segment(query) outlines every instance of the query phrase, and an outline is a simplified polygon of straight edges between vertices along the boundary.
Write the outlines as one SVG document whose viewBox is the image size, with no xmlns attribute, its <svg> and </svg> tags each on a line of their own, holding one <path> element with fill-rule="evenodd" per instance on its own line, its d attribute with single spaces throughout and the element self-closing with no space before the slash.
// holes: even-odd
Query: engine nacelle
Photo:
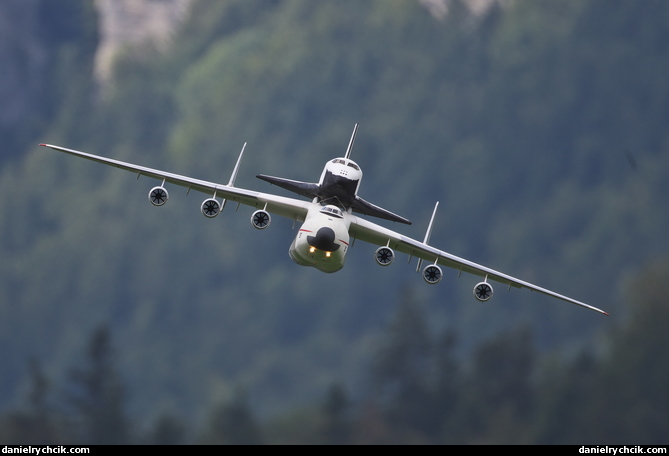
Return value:
<svg viewBox="0 0 669 456">
<path fill-rule="evenodd" d="M 267 211 L 263 210 L 257 210 L 252 214 L 251 218 L 251 222 L 254 227 L 258 229 L 265 229 L 270 225 L 271 221 L 271 216 Z"/>
<path fill-rule="evenodd" d="M 213 218 L 217 216 L 221 211 L 221 204 L 217 200 L 213 198 L 208 199 L 204 200 L 201 206 L 201 211 L 205 217 L 209 218 Z"/>
<path fill-rule="evenodd" d="M 148 197 L 150 202 L 155 206 L 161 206 L 165 204 L 169 198 L 169 195 L 167 189 L 161 186 L 156 186 L 149 191 Z"/>
<path fill-rule="evenodd" d="M 429 284 L 437 284 L 443 278 L 443 274 L 442 270 L 439 266 L 435 264 L 427 265 L 423 270 L 423 277 L 425 281 Z"/>
<path fill-rule="evenodd" d="M 473 292 L 474 296 L 478 301 L 485 302 L 491 299 L 494 293 L 493 287 L 489 283 L 485 282 L 481 282 L 474 286 Z"/>
<path fill-rule="evenodd" d="M 382 246 L 378 248 L 375 252 L 374 256 L 377 263 L 382 266 L 386 266 L 390 265 L 393 261 L 395 257 L 394 251 L 391 248 Z"/>
</svg>

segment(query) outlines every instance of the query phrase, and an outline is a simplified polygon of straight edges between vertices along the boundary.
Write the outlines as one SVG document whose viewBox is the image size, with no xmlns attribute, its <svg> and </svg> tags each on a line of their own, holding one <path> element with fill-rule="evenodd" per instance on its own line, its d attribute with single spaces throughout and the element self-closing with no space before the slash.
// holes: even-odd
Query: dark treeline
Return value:
<svg viewBox="0 0 669 456">
<path fill-rule="evenodd" d="M 535 348 L 533 330 L 528 325 L 500 333 L 478 345 L 466 362 L 457 356 L 457 332 L 449 328 L 438 332 L 430 331 L 425 312 L 410 292 L 405 294 L 377 347 L 374 363 L 368 368 L 369 387 L 364 395 L 353 400 L 341 383 L 334 382 L 318 404 L 286 412 L 262 423 L 249 404 L 247 392 L 240 388 L 231 399 L 213 406 L 203 424 L 195 426 L 178 414 L 162 414 L 148 426 L 136 422 L 125 410 L 126 392 L 116 367 L 113 340 L 106 326 L 99 327 L 90 337 L 82 359 L 61 385 L 54 385 L 34 359 L 29 363 L 30 381 L 23 407 L 0 417 L 0 442 L 11 444 L 373 444 L 602 444 L 667 444 L 669 393 L 669 369 L 664 351 L 668 341 L 669 308 L 665 299 L 669 291 L 665 278 L 669 275 L 669 261 L 651 265 L 628 286 L 627 295 L 631 316 L 625 324 L 606 335 L 608 349 L 602 354 L 587 349 L 571 354 L 542 354 Z"/>
</svg>

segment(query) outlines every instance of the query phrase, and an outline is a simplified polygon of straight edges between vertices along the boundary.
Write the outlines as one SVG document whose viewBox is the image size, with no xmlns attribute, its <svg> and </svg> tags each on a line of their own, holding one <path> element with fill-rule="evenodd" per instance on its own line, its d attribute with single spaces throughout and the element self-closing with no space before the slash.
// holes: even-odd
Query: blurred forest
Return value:
<svg viewBox="0 0 669 456">
<path fill-rule="evenodd" d="M 669 3 L 662 0 L 633 1 L 581 0 L 491 2 L 488 10 L 474 12 L 465 0 L 447 1 L 447 14 L 436 16 L 418 0 L 230 0 L 223 2 L 195 0 L 167 50 L 149 45 L 129 48 L 117 59 L 110 85 L 100 86 L 93 69 L 101 22 L 93 2 L 33 0 L 1 2 L 0 79 L 0 195 L 0 441 L 4 443 L 584 443 L 666 444 L 669 410 L 667 346 L 669 254 L 667 197 L 669 190 Z M 470 295 L 477 278 L 446 271 L 443 283 L 427 287 L 402 258 L 389 268 L 375 267 L 372 246 L 356 243 L 343 270 L 330 276 L 292 264 L 286 252 L 294 234 L 289 220 L 274 220 L 271 229 L 258 232 L 249 226 L 250 209 L 228 210 L 212 221 L 199 215 L 203 195 L 174 191 L 167 206 L 153 209 L 145 198 L 154 181 L 35 146 L 47 142 L 212 181 L 226 182 L 243 143 L 249 141 L 236 185 L 266 191 L 276 191 L 253 177 L 261 173 L 315 182 L 326 160 L 343 154 L 354 122 L 361 124 L 352 156 L 365 172 L 360 195 L 415 222 L 411 227 L 393 227 L 411 237 L 422 238 L 435 200 L 441 202 L 431 243 L 447 251 L 605 309 L 610 318 L 550 298 L 497 286 L 493 302 L 480 304 Z"/>
</svg>

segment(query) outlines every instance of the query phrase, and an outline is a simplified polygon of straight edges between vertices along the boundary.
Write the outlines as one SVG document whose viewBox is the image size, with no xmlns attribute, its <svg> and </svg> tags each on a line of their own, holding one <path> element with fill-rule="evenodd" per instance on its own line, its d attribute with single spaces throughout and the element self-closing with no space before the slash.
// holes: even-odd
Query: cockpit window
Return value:
<svg viewBox="0 0 669 456">
<path fill-rule="evenodd" d="M 321 210 L 320 212 L 325 214 L 334 216 L 339 218 L 343 218 L 343 215 L 341 210 L 333 206 L 324 206 Z"/>
<path fill-rule="evenodd" d="M 344 159 L 337 158 L 332 160 L 331 163 L 345 165 L 354 169 L 360 172 L 360 168 L 353 162 L 344 160 Z"/>
</svg>

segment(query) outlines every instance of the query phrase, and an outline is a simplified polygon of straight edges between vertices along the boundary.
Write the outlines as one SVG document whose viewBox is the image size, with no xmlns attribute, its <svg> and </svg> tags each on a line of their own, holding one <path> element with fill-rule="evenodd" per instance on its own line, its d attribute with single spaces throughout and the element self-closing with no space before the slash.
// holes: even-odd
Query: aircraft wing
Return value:
<svg viewBox="0 0 669 456">
<path fill-rule="evenodd" d="M 435 263 L 502 283 L 510 287 L 525 288 L 574 304 L 587 308 L 606 315 L 609 315 L 602 310 L 584 303 L 494 270 L 435 248 L 427 244 L 413 239 L 358 217 L 352 217 L 349 233 L 354 238 L 380 246 L 388 246 L 395 250 L 421 259 L 431 263 Z"/>
<path fill-rule="evenodd" d="M 235 187 L 231 185 L 224 185 L 205 181 L 141 166 L 49 144 L 39 144 L 46 147 L 97 162 L 132 172 L 139 176 L 145 176 L 187 188 L 189 190 L 195 190 L 211 196 L 215 195 L 225 199 L 261 209 L 265 208 L 269 212 L 298 221 L 304 221 L 308 210 L 309 202 Z"/>
</svg>

